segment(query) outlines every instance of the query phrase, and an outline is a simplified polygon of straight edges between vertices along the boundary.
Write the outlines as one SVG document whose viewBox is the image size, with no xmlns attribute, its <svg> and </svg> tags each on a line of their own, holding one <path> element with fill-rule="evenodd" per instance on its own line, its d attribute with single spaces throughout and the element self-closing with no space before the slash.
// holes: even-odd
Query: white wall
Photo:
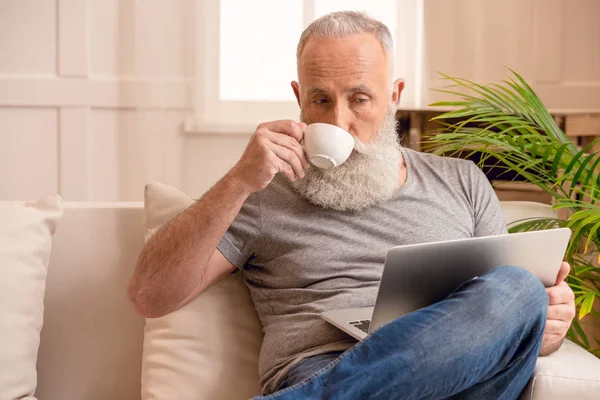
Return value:
<svg viewBox="0 0 600 400">
<path fill-rule="evenodd" d="M 68 200 L 138 200 L 142 198 L 144 182 L 158 180 L 183 188 L 195 196 L 202 193 L 233 163 L 245 145 L 248 137 L 233 137 L 223 140 L 211 137 L 190 136 L 183 133 L 182 123 L 191 111 L 191 90 L 194 56 L 193 30 L 194 26 L 193 0 L 1 0 L 0 5 L 0 200 L 24 200 L 59 192 Z"/>
<path fill-rule="evenodd" d="M 440 81 L 438 72 L 482 82 L 497 82 L 507 77 L 507 67 L 512 68 L 529 81 L 547 107 L 554 109 L 583 109 L 600 111 L 600 23 L 600 0 L 425 0 L 425 47 L 426 87 L 439 87 L 447 85 L 448 81 Z M 427 89 L 425 96 L 427 103 L 443 99 L 444 95 Z"/>
<path fill-rule="evenodd" d="M 146 181 L 158 180 L 181 188 L 193 196 L 198 196 L 218 180 L 236 161 L 250 135 L 185 134 L 182 128 L 183 122 L 192 112 L 194 61 L 194 0 L 0 0 L 0 200 L 31 199 L 59 191 L 67 200 L 141 200 Z M 425 15 L 436 23 L 426 24 L 426 40 L 436 44 L 425 55 L 427 75 L 432 81 L 436 70 L 476 79 L 501 79 L 505 73 L 502 64 L 510 65 L 528 77 L 533 76 L 544 99 L 560 105 L 577 105 L 582 103 L 600 109 L 600 25 L 595 21 L 600 12 L 600 0 L 508 0 L 504 1 L 456 0 L 425 0 Z"/>
</svg>

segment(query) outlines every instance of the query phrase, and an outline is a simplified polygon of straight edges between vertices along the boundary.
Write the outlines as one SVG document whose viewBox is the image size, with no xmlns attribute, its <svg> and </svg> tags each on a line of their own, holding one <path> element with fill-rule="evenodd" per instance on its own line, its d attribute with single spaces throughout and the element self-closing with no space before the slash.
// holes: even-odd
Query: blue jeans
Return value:
<svg viewBox="0 0 600 400">
<path fill-rule="evenodd" d="M 305 359 L 291 370 L 278 391 L 268 396 L 259 396 L 254 399 L 279 399 L 283 400 L 310 399 L 440 399 L 448 398 L 467 399 L 517 399 L 531 378 L 540 349 L 548 305 L 547 294 L 541 282 L 529 272 L 517 267 L 503 266 L 465 283 L 444 300 L 399 318 L 380 328 L 350 349 L 342 353 L 330 353 Z"/>
</svg>

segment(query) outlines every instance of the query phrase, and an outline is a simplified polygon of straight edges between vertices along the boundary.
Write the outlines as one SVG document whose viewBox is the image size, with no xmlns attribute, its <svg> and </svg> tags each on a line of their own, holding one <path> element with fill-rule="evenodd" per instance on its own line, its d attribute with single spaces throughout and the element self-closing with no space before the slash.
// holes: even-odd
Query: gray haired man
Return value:
<svg viewBox="0 0 600 400">
<path fill-rule="evenodd" d="M 216 280 L 237 270 L 243 273 L 265 332 L 259 367 L 264 394 L 280 399 L 396 399 L 437 398 L 516 399 L 530 378 L 538 355 L 550 354 L 560 346 L 574 315 L 573 293 L 563 281 L 570 267 L 563 263 L 556 286 L 545 289 L 537 279 L 523 269 L 506 265 L 463 285 L 443 301 L 393 321 L 359 343 L 319 318 L 326 309 L 373 306 L 387 248 L 397 245 L 502 234 L 507 232 L 498 200 L 483 173 L 470 161 L 438 157 L 401 148 L 396 139 L 394 114 L 405 84 L 402 79 L 393 81 L 393 50 L 391 34 L 383 24 L 358 12 L 338 12 L 317 19 L 303 33 L 297 50 L 298 82 L 291 83 L 302 113 L 301 122 L 287 120 L 261 123 L 237 164 L 200 200 L 157 232 L 142 252 L 128 292 L 137 312 L 147 317 L 160 317 L 190 302 Z M 306 124 L 322 122 L 339 126 L 354 135 L 358 145 L 345 163 L 329 171 L 310 167 L 300 144 Z"/>
</svg>

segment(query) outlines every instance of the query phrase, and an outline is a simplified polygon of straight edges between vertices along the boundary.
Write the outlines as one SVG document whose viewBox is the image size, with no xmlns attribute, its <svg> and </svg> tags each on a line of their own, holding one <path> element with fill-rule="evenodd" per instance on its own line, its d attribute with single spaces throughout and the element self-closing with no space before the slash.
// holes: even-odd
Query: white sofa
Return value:
<svg viewBox="0 0 600 400">
<path fill-rule="evenodd" d="M 140 398 L 140 380 L 144 319 L 134 312 L 127 300 L 126 293 L 128 282 L 143 244 L 143 203 L 100 204 L 96 203 L 65 203 L 64 215 L 55 233 L 46 286 L 44 319 L 38 356 L 38 383 L 36 395 L 39 400 L 115 400 Z"/>
<path fill-rule="evenodd" d="M 139 203 L 100 204 L 96 203 L 66 203 L 64 215 L 55 236 L 47 282 L 44 321 L 38 358 L 38 386 L 36 394 L 40 400 L 104 400 L 139 399 L 144 320 L 133 312 L 126 298 L 126 288 L 138 254 L 143 245 L 143 205 Z M 556 354 L 539 360 L 536 374 L 522 398 L 531 399 L 600 399 L 600 379 L 593 381 L 600 370 L 600 361 L 569 341 Z M 520 218 L 526 204 L 504 203 L 508 221 Z M 573 396 L 583 385 L 587 385 L 584 394 Z"/>
</svg>

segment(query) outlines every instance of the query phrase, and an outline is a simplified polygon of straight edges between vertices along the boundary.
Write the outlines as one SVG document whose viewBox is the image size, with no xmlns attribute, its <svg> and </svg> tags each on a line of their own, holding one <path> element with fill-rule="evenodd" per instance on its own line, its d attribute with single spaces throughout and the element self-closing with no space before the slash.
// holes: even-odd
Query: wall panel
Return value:
<svg viewBox="0 0 600 400">
<path fill-rule="evenodd" d="M 191 0 L 39 0 L 9 0 L 0 2 L 0 200 L 28 199 L 58 192 L 67 200 L 93 201 L 142 200 L 144 183 L 150 180 L 157 180 L 178 186 L 182 185 L 184 173 L 182 156 L 185 138 L 181 128 L 186 116 L 191 113 L 190 44 L 193 19 Z"/>
<path fill-rule="evenodd" d="M 57 168 L 58 146 L 58 122 L 57 109 L 13 108 L 0 108 L 0 200 L 33 200 L 43 196 L 56 193 L 58 189 L 58 172 Z"/>
</svg>

